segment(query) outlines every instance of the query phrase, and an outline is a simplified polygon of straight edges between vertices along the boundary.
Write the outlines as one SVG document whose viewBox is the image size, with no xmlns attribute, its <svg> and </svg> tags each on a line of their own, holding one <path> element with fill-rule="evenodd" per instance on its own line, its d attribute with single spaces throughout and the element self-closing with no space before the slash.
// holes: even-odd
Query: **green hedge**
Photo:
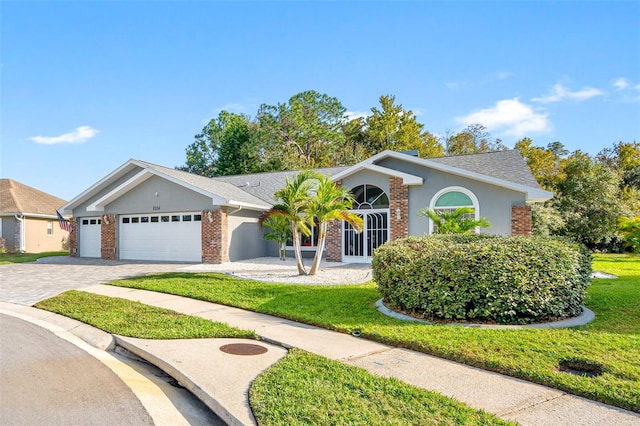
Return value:
<svg viewBox="0 0 640 426">
<path fill-rule="evenodd" d="M 565 240 L 546 237 L 504 237 L 481 235 L 434 235 L 422 237 L 412 237 L 387 243 L 376 250 L 373 257 L 373 275 L 385 302 L 394 307 L 419 314 L 428 319 L 435 319 L 496 322 L 500 324 L 521 324 L 579 315 L 591 273 L 591 254 L 585 247 Z"/>
</svg>

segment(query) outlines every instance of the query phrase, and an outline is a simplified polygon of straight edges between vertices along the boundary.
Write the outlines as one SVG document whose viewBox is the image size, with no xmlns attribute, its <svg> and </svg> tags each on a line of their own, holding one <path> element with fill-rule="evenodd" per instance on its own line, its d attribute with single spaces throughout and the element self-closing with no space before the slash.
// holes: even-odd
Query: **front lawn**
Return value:
<svg viewBox="0 0 640 426">
<path fill-rule="evenodd" d="M 68 256 L 70 252 L 66 251 L 59 251 L 55 252 L 29 253 L 0 253 L 0 265 L 7 264 L 33 262 L 40 258 L 44 257 L 57 256 Z"/>
<path fill-rule="evenodd" d="M 617 280 L 595 279 L 588 290 L 587 306 L 596 313 L 596 319 L 592 324 L 574 329 L 535 329 L 497 330 L 408 323 L 387 317 L 377 312 L 373 303 L 380 297 L 373 283 L 332 287 L 274 284 L 246 281 L 219 274 L 168 273 L 117 281 L 111 284 L 127 287 L 165 292 L 279 316 L 348 333 L 356 329 L 361 331 L 363 337 L 436 355 L 554 387 L 593 399 L 640 412 L 640 308 L 640 257 L 596 256 L 593 268 L 619 275 Z M 600 365 L 603 371 L 602 375 L 593 378 L 558 372 L 559 364 L 565 360 L 579 360 Z"/>
<path fill-rule="evenodd" d="M 511 424 L 481 410 L 474 409 L 434 392 L 423 390 L 394 379 L 377 377 L 360 368 L 346 365 L 312 354 L 294 349 L 255 380 L 250 390 L 251 405 L 259 425 L 304 424 L 375 424 L 502 425 Z M 161 339 L 229 337 L 254 339 L 258 337 L 253 331 L 243 331 L 223 324 L 127 300 L 73 290 L 37 303 L 36 307 L 74 318 L 110 333 L 139 338 Z"/>
<path fill-rule="evenodd" d="M 117 298 L 113 298 L 79 291 L 71 290 L 54 297 L 35 303 L 35 307 L 57 313 L 85 323 L 109 333 L 138 338 L 155 339 L 221 338 L 238 338 L 257 339 L 258 335 L 254 332 L 241 330 L 222 323 L 210 321 L 202 318 L 185 315 L 171 310 L 146 305 L 138 302 Z"/>
</svg>

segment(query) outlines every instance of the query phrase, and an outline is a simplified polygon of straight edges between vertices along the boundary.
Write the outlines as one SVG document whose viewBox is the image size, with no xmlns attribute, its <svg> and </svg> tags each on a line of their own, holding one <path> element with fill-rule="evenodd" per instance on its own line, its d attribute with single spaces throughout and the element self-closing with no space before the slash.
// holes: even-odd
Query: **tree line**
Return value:
<svg viewBox="0 0 640 426">
<path fill-rule="evenodd" d="M 224 111 L 209 121 L 186 149 L 186 163 L 178 169 L 209 177 L 287 170 L 299 170 L 352 165 L 384 150 L 405 151 L 416 150 L 422 158 L 489 152 L 508 149 L 500 139 L 492 137 L 482 124 L 473 124 L 458 132 L 448 132 L 443 136 L 437 137 L 425 129 L 412 111 L 406 109 L 391 95 L 380 96 L 378 105 L 372 108 L 366 117 L 348 117 L 346 109 L 337 98 L 311 90 L 296 94 L 285 103 L 260 106 L 255 117 Z M 546 203 L 533 205 L 534 232 L 539 234 L 565 236 L 585 244 L 592 249 L 619 251 L 625 248 L 640 251 L 640 144 L 636 142 L 619 142 L 593 156 L 581 151 L 569 153 L 561 142 L 553 142 L 545 147 L 535 146 L 531 139 L 523 138 L 515 144 L 541 186 L 554 193 L 554 198 Z"/>
</svg>

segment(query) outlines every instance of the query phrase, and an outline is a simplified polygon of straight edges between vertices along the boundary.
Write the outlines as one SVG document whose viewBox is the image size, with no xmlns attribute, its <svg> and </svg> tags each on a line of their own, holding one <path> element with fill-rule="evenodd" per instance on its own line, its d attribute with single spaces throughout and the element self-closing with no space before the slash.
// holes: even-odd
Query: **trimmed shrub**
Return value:
<svg viewBox="0 0 640 426">
<path fill-rule="evenodd" d="M 591 274 L 591 254 L 584 246 L 562 239 L 546 237 L 503 237 L 483 235 L 434 235 L 421 237 L 411 237 L 386 243 L 375 251 L 372 264 L 374 279 L 385 302 L 394 307 L 432 319 L 495 322 L 502 324 L 521 324 L 579 315 Z"/>
</svg>

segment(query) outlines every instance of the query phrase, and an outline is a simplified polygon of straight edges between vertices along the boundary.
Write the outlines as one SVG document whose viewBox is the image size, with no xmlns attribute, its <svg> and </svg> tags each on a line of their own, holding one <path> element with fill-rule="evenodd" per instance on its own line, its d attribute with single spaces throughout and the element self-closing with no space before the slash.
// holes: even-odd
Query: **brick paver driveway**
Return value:
<svg viewBox="0 0 640 426">
<path fill-rule="evenodd" d="M 158 272 L 178 271 L 188 266 L 188 264 L 116 261 L 108 261 L 99 259 L 75 258 L 64 256 L 41 258 L 37 262 L 5 265 L 0 265 L 0 301 L 30 306 L 39 301 L 53 296 L 70 289 L 81 289 L 87 286 L 103 283 L 117 279 Z"/>
</svg>

